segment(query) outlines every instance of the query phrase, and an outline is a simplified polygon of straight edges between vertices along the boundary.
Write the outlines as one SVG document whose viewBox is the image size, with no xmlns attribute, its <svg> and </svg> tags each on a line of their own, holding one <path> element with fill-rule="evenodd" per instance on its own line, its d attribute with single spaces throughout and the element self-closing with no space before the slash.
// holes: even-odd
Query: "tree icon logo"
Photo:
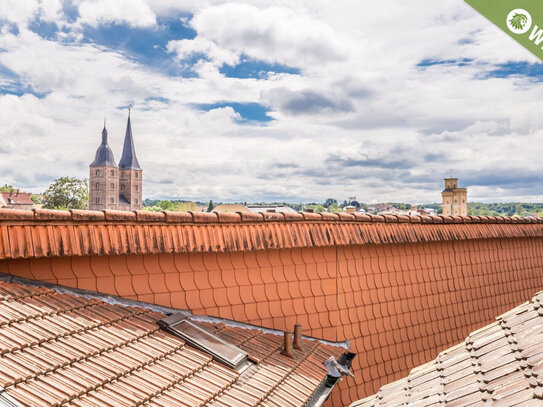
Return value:
<svg viewBox="0 0 543 407">
<path fill-rule="evenodd" d="M 529 12 L 523 9 L 513 9 L 508 15 L 506 19 L 506 23 L 509 30 L 515 34 L 523 34 L 527 32 L 530 28 L 532 24 L 532 20 L 531 16 Z"/>
</svg>

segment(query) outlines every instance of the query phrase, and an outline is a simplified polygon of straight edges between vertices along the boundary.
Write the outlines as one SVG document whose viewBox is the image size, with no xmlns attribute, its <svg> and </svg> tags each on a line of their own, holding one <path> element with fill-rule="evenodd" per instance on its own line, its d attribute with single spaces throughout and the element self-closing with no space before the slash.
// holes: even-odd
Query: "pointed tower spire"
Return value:
<svg viewBox="0 0 543 407">
<path fill-rule="evenodd" d="M 130 110 L 131 112 L 131 104 L 129 108 L 127 124 L 122 155 L 121 159 L 119 163 L 119 168 L 124 169 L 128 169 L 141 170 L 136 155 L 133 139 L 131 125 Z"/>
<path fill-rule="evenodd" d="M 110 166 L 117 167 L 112 151 L 108 144 L 108 133 L 104 123 L 104 127 L 102 131 L 102 142 L 96 151 L 95 160 L 91 163 L 90 167 L 101 166 Z"/>
</svg>

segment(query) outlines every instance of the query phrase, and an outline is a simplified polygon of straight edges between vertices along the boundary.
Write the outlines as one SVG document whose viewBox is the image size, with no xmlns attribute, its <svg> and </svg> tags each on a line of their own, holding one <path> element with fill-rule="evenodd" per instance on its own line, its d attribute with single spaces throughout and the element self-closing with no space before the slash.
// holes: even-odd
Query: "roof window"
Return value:
<svg viewBox="0 0 543 407">
<path fill-rule="evenodd" d="M 175 313 L 158 321 L 159 326 L 166 331 L 182 339 L 191 346 L 209 354 L 216 360 L 237 371 L 241 371 L 250 366 L 247 353 L 239 348 L 229 343 L 187 319 L 185 314 L 179 313 Z"/>
</svg>

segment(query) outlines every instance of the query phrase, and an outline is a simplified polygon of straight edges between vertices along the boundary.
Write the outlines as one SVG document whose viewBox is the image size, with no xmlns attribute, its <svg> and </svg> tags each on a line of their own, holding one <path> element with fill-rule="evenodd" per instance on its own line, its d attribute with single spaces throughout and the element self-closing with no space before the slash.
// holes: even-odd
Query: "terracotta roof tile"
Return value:
<svg viewBox="0 0 543 407">
<path fill-rule="evenodd" d="M 463 343 L 441 352 L 435 360 L 413 369 L 407 377 L 381 387 L 377 394 L 351 404 L 352 407 L 363 407 L 393 405 L 432 405 L 436 404 L 450 406 L 482 405 L 490 401 L 494 406 L 531 405 L 541 405 L 543 397 L 542 383 L 543 363 L 543 307 L 543 292 L 536 294 L 531 303 L 525 303 L 497 317 L 495 322 L 471 333 Z"/>
<path fill-rule="evenodd" d="M 57 211 L 45 210 L 23 211 L 0 209 L 0 258 L 25 258 L 32 257 L 95 254 L 128 254 L 167 253 L 251 250 L 274 248 L 319 247 L 338 245 L 432 241 L 450 241 L 468 239 L 508 237 L 543 236 L 542 219 L 534 218 L 472 217 L 435 217 L 379 216 L 373 215 L 293 213 L 286 214 L 248 213 L 209 213 L 193 212 L 189 213 L 165 212 L 161 213 L 140 211 L 135 212 L 106 210 L 102 212 L 80 211 Z M 482 226 L 467 224 L 468 218 L 473 222 L 483 222 Z M 447 224 L 436 229 L 438 222 Z M 513 227 L 513 222 L 522 223 Z M 203 229 L 197 225 L 207 225 Z"/>
<path fill-rule="evenodd" d="M 297 359 L 293 360 L 279 354 L 282 348 L 282 336 L 247 327 L 225 325 L 211 320 L 194 322 L 227 341 L 247 351 L 255 365 L 241 374 L 213 360 L 211 356 L 188 346 L 180 339 L 159 329 L 157 322 L 164 314 L 147 309 L 108 304 L 98 299 L 62 294 L 43 287 L 28 286 L 0 281 L 0 387 L 10 396 L 23 405 L 123 406 L 142 405 L 150 406 L 209 405 L 253 405 L 281 398 L 290 400 L 289 405 L 303 405 L 320 387 L 329 373 L 322 363 L 331 355 L 339 357 L 345 349 L 314 341 L 304 340 L 304 352 L 295 351 Z"/>
</svg>

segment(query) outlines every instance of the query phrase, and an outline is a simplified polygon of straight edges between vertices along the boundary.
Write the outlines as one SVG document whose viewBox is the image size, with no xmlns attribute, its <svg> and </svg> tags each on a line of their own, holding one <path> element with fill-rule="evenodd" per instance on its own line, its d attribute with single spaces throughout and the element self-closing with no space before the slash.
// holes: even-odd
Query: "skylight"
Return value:
<svg viewBox="0 0 543 407">
<path fill-rule="evenodd" d="M 248 365 L 248 354 L 239 348 L 229 343 L 192 322 L 186 319 L 186 315 L 179 313 L 175 313 L 157 322 L 161 328 L 172 334 L 181 338 L 188 344 L 213 356 L 213 358 L 231 368 L 239 371 L 245 369 Z"/>
</svg>

